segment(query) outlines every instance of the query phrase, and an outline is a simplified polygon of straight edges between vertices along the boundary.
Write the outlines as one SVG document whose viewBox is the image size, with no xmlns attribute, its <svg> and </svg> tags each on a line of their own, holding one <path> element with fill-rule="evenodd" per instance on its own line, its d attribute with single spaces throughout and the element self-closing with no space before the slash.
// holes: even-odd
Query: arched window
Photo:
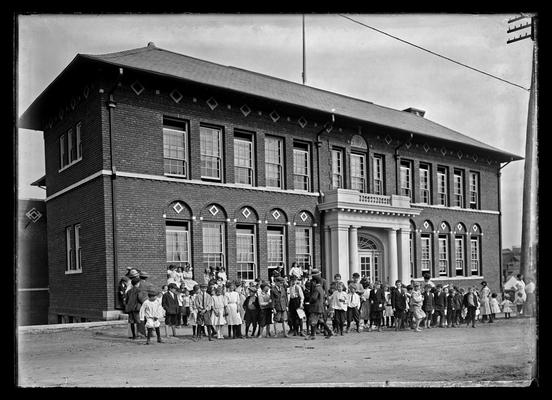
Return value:
<svg viewBox="0 0 552 400">
<path fill-rule="evenodd" d="M 433 224 L 428 220 L 423 222 L 421 229 L 421 233 L 420 237 L 421 245 L 421 274 L 428 273 L 431 275 L 432 268 L 433 252 L 433 230 L 434 232 Z"/>
<path fill-rule="evenodd" d="M 477 224 L 473 224 L 470 230 L 470 275 L 482 275 L 481 256 L 481 240 L 482 234 L 481 227 Z"/>
</svg>

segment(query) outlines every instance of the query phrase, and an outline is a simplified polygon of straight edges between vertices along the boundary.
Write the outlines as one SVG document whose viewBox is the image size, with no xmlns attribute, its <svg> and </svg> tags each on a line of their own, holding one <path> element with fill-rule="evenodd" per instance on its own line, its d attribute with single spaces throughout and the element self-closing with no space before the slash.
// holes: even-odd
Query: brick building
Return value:
<svg viewBox="0 0 552 400">
<path fill-rule="evenodd" d="M 271 269 L 282 264 L 287 271 L 293 261 L 321 268 L 325 277 L 340 272 L 345 278 L 355 271 L 385 281 L 418 279 L 426 271 L 438 280 L 466 285 L 485 280 L 498 291 L 500 283 L 500 163 L 521 159 L 428 120 L 420 109 L 395 110 L 360 100 L 233 67 L 219 65 L 161 49 L 150 43 L 147 47 L 102 55 L 78 55 L 22 115 L 20 127 L 43 131 L 45 144 L 51 321 L 62 315 L 101 319 L 117 317 L 116 283 L 128 265 L 147 271 L 156 286 L 164 283 L 167 264 L 190 263 L 199 282 L 206 266 L 225 266 L 230 279 L 267 278 Z"/>
<path fill-rule="evenodd" d="M 16 248 L 17 316 L 17 325 L 35 325 L 48 323 L 48 308 L 49 296 L 48 287 L 47 228 L 46 205 L 45 200 L 34 199 L 19 199 L 17 203 L 17 235 Z"/>
</svg>

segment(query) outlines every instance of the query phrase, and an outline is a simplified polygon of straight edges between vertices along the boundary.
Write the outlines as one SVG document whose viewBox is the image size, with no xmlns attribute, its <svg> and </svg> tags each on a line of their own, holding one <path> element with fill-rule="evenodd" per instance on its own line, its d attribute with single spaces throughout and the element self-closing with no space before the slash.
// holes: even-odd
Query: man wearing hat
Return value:
<svg viewBox="0 0 552 400">
<path fill-rule="evenodd" d="M 286 331 L 285 324 L 288 318 L 287 314 L 288 308 L 288 300 L 287 293 L 286 289 L 284 285 L 284 278 L 280 276 L 274 277 L 275 286 L 271 288 L 271 296 L 274 310 L 276 311 L 274 318 L 274 332 L 277 337 L 277 332 L 276 323 L 281 322 L 282 326 L 283 336 L 288 337 Z"/>
<path fill-rule="evenodd" d="M 138 325 L 138 333 L 142 334 L 144 337 L 146 336 L 145 327 L 142 320 L 139 317 L 139 312 L 142 305 L 148 297 L 147 292 L 140 288 L 140 279 L 137 273 L 130 273 L 129 276 L 132 276 L 131 281 L 131 287 L 125 296 L 125 311 L 128 315 L 128 322 L 129 322 L 132 335 L 132 339 L 136 339 L 135 325 Z"/>
</svg>

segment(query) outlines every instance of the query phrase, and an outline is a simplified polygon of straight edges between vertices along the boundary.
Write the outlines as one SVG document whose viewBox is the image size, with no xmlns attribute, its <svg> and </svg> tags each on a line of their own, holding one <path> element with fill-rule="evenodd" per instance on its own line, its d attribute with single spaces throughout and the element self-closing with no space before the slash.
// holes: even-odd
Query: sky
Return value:
<svg viewBox="0 0 552 400">
<path fill-rule="evenodd" d="M 437 57 L 350 21 L 336 14 L 306 14 L 305 19 L 306 45 L 306 85 L 373 102 L 380 105 L 400 110 L 410 107 L 424 109 L 426 118 L 498 148 L 524 157 L 529 92 Z M 102 54 L 146 46 L 149 41 L 161 48 L 225 65 L 229 65 L 301 83 L 302 61 L 302 14 L 245 14 L 73 15 L 36 14 L 18 17 L 17 116 L 21 115 L 32 102 L 61 72 L 77 54 Z M 460 62 L 528 88 L 531 76 L 532 40 L 523 40 L 506 45 L 508 20 L 516 16 L 511 14 L 462 15 L 458 14 L 346 14 L 358 21 Z M 42 132 L 18 129 L 18 198 L 45 198 L 45 191 L 29 184 L 44 175 L 44 150 Z M 503 248 L 520 245 L 523 177 L 524 160 L 509 163 L 502 171 Z"/>
</svg>

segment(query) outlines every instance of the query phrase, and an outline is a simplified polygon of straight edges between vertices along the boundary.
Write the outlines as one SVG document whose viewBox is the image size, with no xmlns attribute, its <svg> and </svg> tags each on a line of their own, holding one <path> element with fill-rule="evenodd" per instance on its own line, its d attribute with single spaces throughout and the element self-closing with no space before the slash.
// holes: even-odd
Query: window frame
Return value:
<svg viewBox="0 0 552 400">
<path fill-rule="evenodd" d="M 407 160 L 401 159 L 399 167 L 400 171 L 399 177 L 400 187 L 400 195 L 402 196 L 409 197 L 412 201 L 413 195 L 413 185 L 412 166 L 413 164 L 411 160 Z M 402 186 L 405 182 L 408 186 Z M 406 179 L 403 179 L 405 174 L 406 174 Z"/>
<path fill-rule="evenodd" d="M 166 251 L 165 258 L 167 264 L 171 264 L 176 263 L 180 264 L 183 263 L 188 263 L 188 265 L 191 265 L 191 229 L 189 221 L 166 221 L 165 228 L 165 247 Z M 187 257 L 179 260 L 174 258 L 169 259 L 169 232 L 185 233 L 184 238 L 184 243 L 186 250 Z M 184 250 L 180 251 L 171 251 L 170 253 L 184 254 Z M 175 242 L 178 242 L 178 235 Z M 176 249 L 179 246 L 175 246 Z"/>
<path fill-rule="evenodd" d="M 423 233 L 420 235 L 421 249 L 421 259 L 420 270 L 422 274 L 426 272 L 431 272 L 432 268 L 433 244 L 433 234 Z M 428 245 L 427 248 L 427 258 L 424 258 L 424 254 L 426 251 L 424 245 L 426 241 Z M 426 264 L 428 268 L 424 268 L 424 264 Z"/>
<path fill-rule="evenodd" d="M 343 149 L 336 148 L 332 148 L 331 152 L 332 156 L 332 188 L 335 189 L 340 188 L 344 188 L 344 174 L 343 167 L 344 153 Z M 336 183 L 336 177 L 338 182 Z M 337 166 L 337 171 L 335 170 Z"/>
<path fill-rule="evenodd" d="M 204 123 L 200 123 L 200 176 L 202 180 L 211 181 L 223 182 L 224 170 L 223 137 L 224 127 Z M 218 154 L 207 154 L 203 144 L 204 143 L 203 136 L 207 132 L 202 129 L 207 129 L 218 132 L 217 145 Z M 218 176 L 204 175 L 204 168 L 203 164 L 206 160 L 204 159 L 207 157 L 214 159 L 217 165 Z"/>
<path fill-rule="evenodd" d="M 480 189 L 479 187 L 480 183 L 480 179 L 479 172 L 475 171 L 470 171 L 469 174 L 470 175 L 469 182 L 469 190 L 470 194 L 469 203 L 469 209 L 480 209 L 480 202 L 479 195 Z M 473 178 L 475 178 L 475 185 L 473 183 Z M 475 202 L 471 200 L 473 200 L 475 193 Z M 474 186 L 475 186 L 475 190 L 473 190 Z"/>
<path fill-rule="evenodd" d="M 455 276 L 464 276 L 465 272 L 465 248 L 464 237 L 456 234 L 455 239 Z M 460 246 L 458 245 L 458 241 L 460 241 Z M 459 261 L 461 266 L 459 269 Z M 460 252 L 461 257 L 458 256 Z M 461 271 L 461 274 L 458 273 Z"/>
<path fill-rule="evenodd" d="M 481 243 L 480 236 L 470 236 L 470 276 L 481 276 Z M 474 249 L 475 247 L 475 255 L 477 256 L 474 260 Z M 476 269 L 474 269 L 474 261 L 476 265 Z M 473 246 L 475 242 L 476 246 Z"/>
<path fill-rule="evenodd" d="M 312 227 L 302 226 L 297 226 L 295 230 L 295 235 L 296 261 L 299 266 L 306 270 L 308 269 L 303 261 L 300 260 L 306 258 L 308 266 L 313 266 L 313 231 Z M 300 238 L 298 237 L 298 233 L 302 230 L 304 232 L 308 232 L 307 242 L 306 244 L 308 252 L 299 253 L 300 246 L 299 245 Z M 305 238 L 301 238 L 303 240 Z"/>
<path fill-rule="evenodd" d="M 448 202 L 448 168 L 444 166 L 438 166 L 436 174 L 437 174 L 437 185 L 438 201 L 438 205 L 441 205 L 447 207 L 449 203 Z"/>
<path fill-rule="evenodd" d="M 308 143 L 298 142 L 294 142 L 293 147 L 293 174 L 294 190 L 298 191 L 309 192 L 311 191 L 311 163 L 310 161 L 311 147 Z M 306 173 L 299 173 L 298 169 L 299 165 L 296 159 L 299 155 L 305 161 Z M 302 188 L 298 188 L 298 183 L 297 178 L 301 177 L 303 178 Z M 304 188 L 306 182 L 306 189 Z"/>
<path fill-rule="evenodd" d="M 266 136 L 264 145 L 265 147 L 265 186 L 268 187 L 280 189 L 283 189 L 285 184 L 284 161 L 285 157 L 284 150 L 284 142 L 283 138 L 275 136 Z M 268 166 L 276 166 L 278 175 L 280 176 L 276 179 L 279 179 L 279 186 L 268 185 L 270 181 L 274 180 L 274 178 L 268 176 L 269 172 Z M 267 154 L 271 153 L 273 152 L 277 153 L 278 159 L 279 157 L 278 164 L 268 160 Z M 269 148 L 270 144 L 276 144 L 276 147 L 275 151 Z"/>
<path fill-rule="evenodd" d="M 256 279 L 258 275 L 257 245 L 257 234 L 255 225 L 238 224 L 236 227 L 236 253 L 237 279 L 242 280 L 247 282 L 252 281 Z M 248 260 L 244 261 L 240 261 L 240 252 L 239 248 L 240 237 L 246 237 L 246 236 L 252 239 L 252 245 L 253 249 L 252 253 L 253 257 L 253 261 Z M 245 274 L 252 273 L 252 279 L 246 278 L 239 274 Z M 245 264 L 252 264 L 252 269 L 246 268 L 245 270 L 241 267 Z M 242 231 L 248 230 L 250 233 L 239 232 Z"/>
<path fill-rule="evenodd" d="M 453 181 L 454 185 L 453 189 L 454 201 L 453 205 L 456 207 L 464 208 L 464 174 L 462 170 L 456 169 L 453 172 Z M 459 182 L 458 180 L 459 177 Z"/>
<path fill-rule="evenodd" d="M 173 177 L 186 178 L 190 178 L 189 173 L 189 165 L 188 148 L 189 150 L 188 138 L 189 126 L 188 121 L 165 118 L 163 122 L 163 159 L 164 175 Z M 178 132 L 182 139 L 182 148 L 183 158 L 173 157 L 168 157 L 171 155 L 166 153 L 166 151 L 171 151 L 170 147 L 177 147 L 179 146 L 171 146 L 171 144 L 167 143 L 168 140 L 166 135 L 168 131 L 173 132 Z M 183 172 L 182 174 L 175 172 L 167 172 L 167 160 L 177 161 L 182 163 L 182 168 Z M 170 163 L 168 167 L 171 167 Z M 166 147 L 169 147 L 167 150 Z"/>
<path fill-rule="evenodd" d="M 275 263 L 281 263 L 285 272 L 286 269 L 286 257 L 287 259 L 286 238 L 287 233 L 284 226 L 267 226 L 267 268 L 269 272 L 269 277 L 272 270 L 277 268 L 279 266 Z M 282 250 L 281 252 L 282 256 L 281 260 L 271 260 L 270 257 L 271 253 L 270 248 L 271 244 L 270 237 L 275 237 L 277 236 L 281 238 L 281 244 Z M 281 233 L 273 233 L 277 231 Z"/>
<path fill-rule="evenodd" d="M 58 137 L 59 164 L 58 173 L 59 173 L 81 161 L 82 159 L 82 150 L 81 133 L 82 121 L 80 121 L 68 129 Z"/>
<path fill-rule="evenodd" d="M 65 238 L 65 269 L 64 273 L 69 274 L 82 273 L 82 258 L 80 252 L 81 247 L 80 242 L 81 242 L 80 238 L 81 224 L 77 223 L 78 224 L 74 224 L 66 226 L 64 230 Z M 77 242 L 79 247 L 78 264 L 77 261 L 76 246 Z M 78 240 L 75 232 L 77 226 L 78 228 Z"/>
<path fill-rule="evenodd" d="M 251 133 L 239 131 L 235 131 L 233 140 L 234 142 L 234 183 L 239 185 L 250 186 L 255 186 L 255 150 L 254 135 Z M 237 150 L 237 143 L 244 143 L 248 145 L 249 149 L 248 149 L 250 157 L 248 161 L 250 165 L 247 167 L 238 165 L 239 158 L 237 158 L 238 154 Z M 246 183 L 242 182 L 238 182 L 237 178 L 239 175 L 237 172 L 238 169 L 248 169 L 249 181 L 250 182 Z M 245 158 L 240 160 L 246 160 Z"/>
<path fill-rule="evenodd" d="M 449 265 L 450 261 L 449 250 L 449 241 L 448 234 L 438 235 L 438 272 L 439 276 L 448 276 Z M 444 264 L 444 269 L 441 268 Z M 443 245 L 443 240 L 444 242 L 444 248 Z"/>
<path fill-rule="evenodd" d="M 362 193 L 366 193 L 367 189 L 367 182 L 366 159 L 366 155 L 356 152 L 352 152 L 350 155 L 350 166 L 351 188 L 353 190 L 357 190 Z M 356 159 L 360 159 L 360 165 L 358 169 L 355 168 L 352 161 Z M 360 190 L 356 187 L 355 183 L 355 179 L 360 181 L 362 186 Z M 361 175 L 355 175 L 356 171 L 360 171 Z"/>
<path fill-rule="evenodd" d="M 424 204 L 431 205 L 431 168 L 430 164 L 420 163 L 419 170 L 420 192 L 420 204 Z M 427 196 L 427 201 L 424 200 Z M 423 184 L 425 180 L 425 185 Z"/>
<path fill-rule="evenodd" d="M 384 156 L 380 154 L 373 154 L 373 188 L 374 194 L 383 195 L 385 194 L 384 175 L 385 177 L 384 168 Z"/>
<path fill-rule="evenodd" d="M 217 254 L 220 255 L 220 265 L 216 265 L 216 259 L 214 267 L 219 266 L 224 267 L 227 271 L 226 262 L 226 225 L 224 222 L 216 221 L 203 221 L 202 228 L 202 257 L 203 267 L 208 269 L 211 265 L 212 259 L 209 258 L 209 255 L 213 255 Z M 218 225 L 220 229 L 219 232 L 219 236 L 220 240 L 219 243 L 221 250 L 220 252 L 206 252 L 206 242 L 205 229 L 210 225 Z"/>
</svg>

